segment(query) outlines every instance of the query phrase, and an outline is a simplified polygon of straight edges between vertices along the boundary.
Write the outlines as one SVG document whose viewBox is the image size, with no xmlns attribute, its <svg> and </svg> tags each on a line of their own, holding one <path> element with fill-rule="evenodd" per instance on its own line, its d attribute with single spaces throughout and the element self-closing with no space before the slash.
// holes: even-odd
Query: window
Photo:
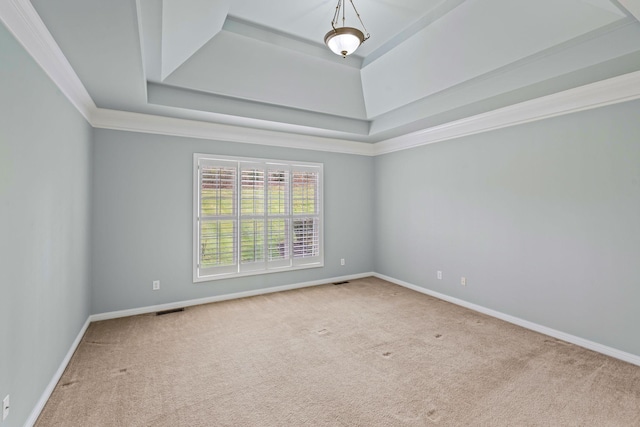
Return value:
<svg viewBox="0 0 640 427">
<path fill-rule="evenodd" d="M 316 163 L 290 162 L 262 159 L 240 158 L 194 154 L 194 282 L 198 282 L 238 276 L 323 266 L 322 199 L 323 165 Z"/>
</svg>

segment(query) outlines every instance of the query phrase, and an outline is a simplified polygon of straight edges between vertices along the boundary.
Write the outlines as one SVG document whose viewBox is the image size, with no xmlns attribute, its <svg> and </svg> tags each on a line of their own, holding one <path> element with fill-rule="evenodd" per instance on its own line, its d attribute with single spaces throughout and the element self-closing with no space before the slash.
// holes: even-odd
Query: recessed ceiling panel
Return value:
<svg viewBox="0 0 640 427">
<path fill-rule="evenodd" d="M 325 34 L 331 29 L 331 21 L 335 12 L 337 0 L 311 0 L 307 1 L 293 0 L 283 0 L 275 2 L 260 0 L 234 0 L 231 5 L 229 13 L 233 16 L 303 38 L 316 43 L 323 43 Z M 372 37 L 355 53 L 361 56 L 365 56 L 385 43 L 437 6 L 443 0 L 353 0 L 365 26 Z M 348 0 L 344 3 L 346 7 L 346 25 L 362 28 Z"/>
<path fill-rule="evenodd" d="M 221 30 L 228 13 L 230 0 L 163 0 L 162 5 L 162 79 L 166 78 L 170 74 Z"/>
<path fill-rule="evenodd" d="M 288 49 L 223 30 L 169 77 L 165 82 L 172 85 L 210 93 L 248 100 L 358 119 L 366 119 L 359 69 L 296 52 Z"/>
<path fill-rule="evenodd" d="M 543 95 L 571 86 L 575 80 L 584 84 L 631 70 L 640 70 L 640 23 L 629 14 L 640 15 L 628 6 L 640 0 L 354 0 L 371 37 L 353 56 L 343 60 L 323 46 L 324 35 L 329 31 L 337 0 L 282 0 L 274 3 L 262 0 L 30 0 L 98 107 L 261 128 L 373 142 L 439 123 Z M 360 26 L 347 0 L 347 25 Z"/>
<path fill-rule="evenodd" d="M 368 65 L 362 70 L 363 86 L 368 117 L 372 118 L 532 55 L 622 19 L 624 15 L 594 6 L 582 0 L 467 0 L 448 14 L 413 36 L 385 55 Z"/>
</svg>

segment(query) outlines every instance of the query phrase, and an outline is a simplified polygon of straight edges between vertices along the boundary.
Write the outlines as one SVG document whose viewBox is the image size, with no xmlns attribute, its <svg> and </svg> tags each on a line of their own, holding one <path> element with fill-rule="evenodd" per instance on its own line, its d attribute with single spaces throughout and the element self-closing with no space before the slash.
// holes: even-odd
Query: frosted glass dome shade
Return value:
<svg viewBox="0 0 640 427">
<path fill-rule="evenodd" d="M 364 34 L 358 29 L 350 27 L 339 27 L 328 32 L 325 36 L 325 44 L 335 53 L 344 57 L 353 53 L 365 39 Z"/>
</svg>

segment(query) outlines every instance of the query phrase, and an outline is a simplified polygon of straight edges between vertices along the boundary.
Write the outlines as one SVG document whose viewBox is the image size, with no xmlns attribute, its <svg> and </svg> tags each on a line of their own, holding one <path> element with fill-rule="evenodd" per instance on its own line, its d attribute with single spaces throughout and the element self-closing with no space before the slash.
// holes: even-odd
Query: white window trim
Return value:
<svg viewBox="0 0 640 427">
<path fill-rule="evenodd" d="M 270 159 L 211 155 L 213 154 L 194 153 L 193 210 L 192 220 L 193 224 L 193 282 L 197 283 L 232 278 L 324 267 L 324 262 L 324 178 L 323 163 L 289 161 Z M 236 249 L 237 262 L 233 270 L 214 274 L 201 275 L 199 262 L 200 256 L 200 235 L 199 231 L 200 217 L 200 164 L 202 162 L 214 162 L 218 161 L 226 163 L 235 162 L 237 169 L 237 180 L 241 180 L 240 163 L 254 163 L 264 166 L 265 172 L 270 165 L 279 165 L 294 171 L 310 170 L 319 172 L 318 193 L 319 209 L 317 215 L 319 219 L 319 256 L 313 257 L 313 261 L 307 261 L 303 258 L 293 258 L 293 243 L 289 250 L 289 264 L 284 266 L 276 262 L 271 262 L 271 267 L 266 259 L 264 268 L 243 271 L 240 254 L 241 248 L 239 236 L 240 232 L 240 197 L 236 197 L 236 220 L 238 225 L 236 231 L 237 245 Z M 291 201 L 293 196 L 293 191 L 289 191 L 289 212 L 288 217 L 292 219 L 296 217 L 293 211 L 293 205 Z M 291 237 L 293 232 L 293 224 L 291 223 L 289 232 Z M 290 175 L 290 186 L 294 184 Z M 265 200 L 269 197 L 265 193 Z"/>
</svg>

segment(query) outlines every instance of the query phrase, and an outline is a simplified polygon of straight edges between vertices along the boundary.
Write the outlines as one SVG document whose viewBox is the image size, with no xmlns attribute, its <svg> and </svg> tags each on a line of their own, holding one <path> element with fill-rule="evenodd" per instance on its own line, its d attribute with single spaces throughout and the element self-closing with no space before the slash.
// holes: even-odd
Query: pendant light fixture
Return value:
<svg viewBox="0 0 640 427">
<path fill-rule="evenodd" d="M 354 4 L 353 0 L 349 0 L 358 19 L 366 35 L 359 29 L 345 26 L 346 16 L 346 7 L 343 0 L 338 0 L 334 16 L 331 22 L 332 28 L 325 36 L 325 44 L 335 53 L 344 57 L 351 54 L 365 41 L 370 37 Z M 338 27 L 340 16 L 342 16 L 342 26 Z"/>
</svg>

